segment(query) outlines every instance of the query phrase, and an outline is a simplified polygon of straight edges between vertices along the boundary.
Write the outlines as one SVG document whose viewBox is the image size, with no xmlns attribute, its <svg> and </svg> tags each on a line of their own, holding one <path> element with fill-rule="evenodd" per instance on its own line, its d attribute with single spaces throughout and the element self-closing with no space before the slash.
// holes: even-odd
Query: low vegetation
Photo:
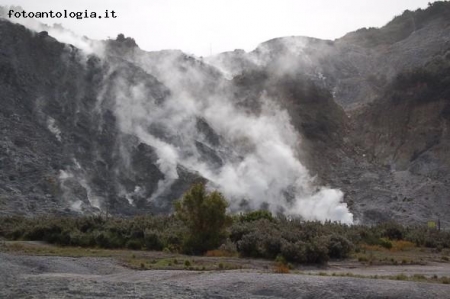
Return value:
<svg viewBox="0 0 450 299">
<path fill-rule="evenodd" d="M 174 215 L 158 216 L 140 216 L 125 218 L 101 216 L 65 217 L 46 216 L 30 218 L 16 216 L 0 218 L 0 237 L 10 240 L 36 240 L 64 246 L 96 248 L 101 249 L 121 249 L 163 251 L 169 253 L 183 253 L 191 255 L 204 255 L 212 257 L 232 257 L 237 256 L 278 260 L 278 272 L 286 272 L 288 263 L 301 264 L 323 264 L 332 259 L 343 259 L 353 256 L 363 263 L 379 263 L 402 264 L 421 263 L 402 253 L 412 249 L 433 248 L 436 252 L 447 251 L 450 247 L 450 233 L 424 227 L 407 227 L 394 223 L 386 223 L 374 226 L 350 225 L 328 222 L 323 223 L 307 221 L 295 218 L 277 217 L 266 211 L 257 211 L 231 216 L 226 213 L 227 203 L 219 192 L 206 193 L 204 185 L 196 185 L 176 205 Z M 447 254 L 442 254 L 441 262 L 449 261 Z"/>
</svg>

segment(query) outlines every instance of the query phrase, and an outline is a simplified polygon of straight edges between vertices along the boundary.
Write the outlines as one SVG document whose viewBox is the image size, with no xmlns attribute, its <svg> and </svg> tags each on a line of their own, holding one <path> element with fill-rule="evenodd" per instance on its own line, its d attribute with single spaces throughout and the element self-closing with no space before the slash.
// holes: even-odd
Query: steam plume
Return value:
<svg viewBox="0 0 450 299">
<path fill-rule="evenodd" d="M 264 94 L 260 98 L 261 108 L 259 113 L 251 113 L 237 107 L 229 83 L 221 78 L 216 79 L 215 86 L 211 91 L 208 67 L 203 65 L 180 62 L 180 53 L 170 51 L 162 62 L 151 55 L 135 53 L 127 58 L 155 76 L 171 89 L 171 96 L 159 104 L 147 94 L 139 84 L 132 86 L 117 83 L 116 96 L 116 111 L 122 131 L 139 137 L 141 141 L 155 148 L 159 157 L 158 166 L 166 177 L 160 184 L 156 195 L 161 192 L 177 179 L 176 166 L 180 164 L 208 179 L 210 188 L 218 189 L 230 200 L 231 210 L 241 210 L 243 201 L 251 209 L 267 208 L 274 212 L 281 212 L 288 215 L 299 215 L 308 220 L 329 220 L 353 223 L 353 216 L 342 201 L 343 193 L 338 190 L 316 187 L 313 179 L 298 158 L 297 152 L 301 145 L 301 138 L 292 126 L 287 112 L 280 109 L 274 101 Z M 207 126 L 206 131 L 198 126 L 199 120 Z M 150 200 L 157 200 L 157 196 L 153 196 Z M 181 61 L 190 59 L 182 56 Z M 181 73 L 179 63 L 183 64 Z"/>
<path fill-rule="evenodd" d="M 258 99 L 262 108 L 256 114 L 237 107 L 231 83 L 211 67 L 194 58 L 177 51 L 168 51 L 157 53 L 148 53 L 136 51 L 131 55 L 123 57 L 154 76 L 170 89 L 171 94 L 162 102 L 154 98 L 147 92 L 143 81 L 131 85 L 123 78 L 116 78 L 114 94 L 114 109 L 121 131 L 136 136 L 142 142 L 154 148 L 158 157 L 157 166 L 166 177 L 158 183 L 158 188 L 148 200 L 158 201 L 158 197 L 178 179 L 177 165 L 182 165 L 207 179 L 211 188 L 219 189 L 230 201 L 230 208 L 235 211 L 245 208 L 257 209 L 267 208 L 274 212 L 281 212 L 287 215 L 299 215 L 308 220 L 329 220 L 353 223 L 353 217 L 343 200 L 343 193 L 338 190 L 316 186 L 313 179 L 299 159 L 297 153 L 301 146 L 301 138 L 291 124 L 288 113 L 280 108 L 273 99 L 264 94 Z M 63 42 L 70 42 L 87 53 L 97 53 L 100 57 L 104 57 L 103 47 L 62 31 L 50 30 L 49 34 Z M 35 25 L 25 24 L 33 29 L 38 30 L 44 29 Z M 95 206 L 100 207 L 100 202 L 95 198 Z M 61 180 L 66 180 L 70 177 L 62 175 Z M 287 72 L 286 65 L 280 72 Z M 87 182 L 83 180 L 84 186 L 88 189 Z"/>
</svg>

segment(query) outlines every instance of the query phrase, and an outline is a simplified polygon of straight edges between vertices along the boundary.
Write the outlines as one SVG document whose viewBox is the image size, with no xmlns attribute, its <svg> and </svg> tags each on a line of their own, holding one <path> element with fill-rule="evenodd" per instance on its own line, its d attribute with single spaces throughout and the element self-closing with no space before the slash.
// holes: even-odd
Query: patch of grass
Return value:
<svg viewBox="0 0 450 299">
<path fill-rule="evenodd" d="M 214 250 L 210 250 L 205 253 L 205 256 L 210 257 L 231 257 L 236 256 L 236 254 L 232 252 L 225 250 L 218 249 Z"/>
<path fill-rule="evenodd" d="M 395 280 L 407 280 L 410 278 L 402 273 L 400 274 L 399 274 L 395 276 Z"/>
<path fill-rule="evenodd" d="M 2 246 L 2 250 L 8 252 L 22 254 L 52 256 L 80 257 L 111 257 L 116 256 L 123 255 L 124 251 L 122 250 L 97 249 L 76 247 L 64 247 L 44 245 L 39 245 L 20 243 L 14 242 L 12 243 L 6 243 Z"/>
<path fill-rule="evenodd" d="M 402 240 L 398 240 L 396 241 L 392 241 L 392 247 L 390 250 L 394 252 L 399 251 L 406 251 L 414 248 L 417 246 L 413 243 L 408 241 Z"/>
<path fill-rule="evenodd" d="M 368 262 L 369 261 L 367 257 L 365 256 L 359 256 L 358 259 L 359 262 Z"/>
<path fill-rule="evenodd" d="M 111 257 L 116 259 L 124 266 L 138 270 L 190 270 L 207 271 L 243 269 L 241 263 L 227 262 L 225 258 L 206 258 L 192 259 L 184 255 L 175 255 L 171 253 L 165 254 L 161 253 L 137 251 L 123 250 L 114 250 L 76 247 L 62 247 L 50 245 L 37 245 L 28 243 L 14 242 L 6 242 L 0 245 L 0 251 L 17 254 L 55 256 L 78 257 Z M 154 255 L 161 256 L 155 258 Z"/>
<path fill-rule="evenodd" d="M 133 269 L 141 269 L 146 270 L 150 269 L 155 270 L 179 270 L 186 269 L 182 265 L 178 264 L 173 264 L 173 258 L 163 258 L 155 260 L 156 259 L 148 259 L 144 257 L 140 257 L 138 258 L 130 259 L 126 259 L 122 260 L 124 265 Z"/>
<path fill-rule="evenodd" d="M 286 265 L 282 263 L 276 263 L 274 270 L 274 273 L 285 274 L 289 273 L 290 271 L 289 267 Z"/>
<path fill-rule="evenodd" d="M 424 275 L 420 274 L 414 274 L 413 276 L 414 280 L 421 281 L 427 280 L 427 279 Z"/>
<path fill-rule="evenodd" d="M 409 246 L 412 244 L 403 244 L 397 247 L 396 246 L 397 242 L 393 240 L 393 248 L 389 250 L 378 246 L 368 245 L 370 246 L 362 246 L 364 249 L 359 252 L 361 253 L 356 253 L 352 256 L 362 264 L 383 265 L 422 265 L 429 261 L 437 261 L 441 260 L 442 256 L 441 254 L 433 253 L 432 249 L 420 248 L 413 246 Z"/>
<path fill-rule="evenodd" d="M 379 245 L 374 245 L 362 244 L 361 246 L 363 250 L 364 251 L 370 251 L 385 251 L 383 252 L 389 251 L 388 249 Z"/>
</svg>

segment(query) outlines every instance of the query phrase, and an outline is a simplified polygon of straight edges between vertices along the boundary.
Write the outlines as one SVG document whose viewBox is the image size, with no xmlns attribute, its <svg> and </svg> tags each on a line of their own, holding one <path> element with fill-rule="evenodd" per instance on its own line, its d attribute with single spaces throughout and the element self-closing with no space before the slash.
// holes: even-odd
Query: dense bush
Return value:
<svg viewBox="0 0 450 299">
<path fill-rule="evenodd" d="M 291 219 L 280 217 L 274 217 L 266 212 L 253 212 L 234 217 L 234 221 L 228 229 L 221 226 L 212 226 L 220 229 L 215 232 L 220 238 L 213 237 L 213 244 L 207 238 L 214 232 L 208 231 L 200 237 L 192 237 L 194 227 L 200 228 L 200 223 L 210 218 L 195 222 L 190 226 L 188 222 L 182 221 L 180 216 L 141 216 L 126 218 L 96 216 L 74 217 L 8 217 L 0 218 L 0 237 L 15 240 L 41 240 L 65 246 L 73 246 L 111 248 L 126 248 L 134 250 L 168 250 L 174 252 L 201 253 L 206 248 L 212 249 L 227 248 L 231 255 L 238 253 L 242 256 L 259 258 L 284 260 L 293 263 L 325 263 L 330 259 L 340 259 L 349 257 L 354 248 L 359 250 L 364 244 L 383 247 L 390 249 L 400 241 L 419 246 L 439 249 L 450 248 L 450 232 L 430 229 L 425 226 L 407 227 L 394 223 L 386 223 L 374 226 L 355 225 L 351 226 L 335 223 L 306 222 L 299 219 Z M 205 240 L 206 246 L 201 244 L 200 250 L 196 252 L 199 240 Z"/>
<path fill-rule="evenodd" d="M 329 254 L 328 245 L 326 238 L 316 238 L 307 243 L 306 250 L 306 262 L 309 263 L 316 263 L 321 264 L 326 263 L 329 259 Z"/>
<path fill-rule="evenodd" d="M 9 217 L 0 219 L 1 228 L 0 235 L 9 239 L 16 240 L 20 239 L 27 240 L 40 240 L 64 246 L 99 247 L 102 248 L 122 248 L 156 250 L 161 250 L 166 247 L 169 248 L 179 248 L 182 241 L 182 236 L 186 234 L 186 229 L 176 218 L 169 216 L 152 216 L 128 218 L 116 218 L 97 216 L 87 216 L 85 217 L 67 217 L 63 218 L 53 217 L 38 217 L 34 218 L 16 217 Z"/>
<path fill-rule="evenodd" d="M 301 241 L 298 241 L 294 243 L 285 241 L 282 245 L 280 254 L 288 261 L 294 262 L 297 263 L 305 263 L 307 262 L 306 249 L 306 243 Z"/>
<path fill-rule="evenodd" d="M 353 245 L 349 240 L 342 236 L 333 234 L 335 235 L 333 235 L 329 236 L 327 242 L 328 254 L 330 258 L 338 258 L 340 259 L 345 258 L 349 256 L 353 248 Z"/>
<path fill-rule="evenodd" d="M 230 237 L 232 241 L 237 243 L 237 249 L 240 254 L 244 256 L 265 258 L 272 259 L 278 256 L 283 257 L 287 262 L 306 263 L 324 263 L 330 258 L 343 258 L 348 257 L 353 247 L 353 243 L 346 238 L 337 234 L 346 231 L 348 227 L 330 223 L 322 224 L 318 222 L 304 222 L 297 219 L 273 219 L 270 221 L 266 219 L 259 219 L 249 223 L 235 222 L 231 229 Z"/>
<path fill-rule="evenodd" d="M 243 256 L 248 257 L 264 257 L 264 252 L 262 247 L 262 243 L 265 237 L 258 232 L 250 232 L 250 233 L 243 235 L 241 239 L 237 242 L 237 249 L 239 253 Z"/>
</svg>

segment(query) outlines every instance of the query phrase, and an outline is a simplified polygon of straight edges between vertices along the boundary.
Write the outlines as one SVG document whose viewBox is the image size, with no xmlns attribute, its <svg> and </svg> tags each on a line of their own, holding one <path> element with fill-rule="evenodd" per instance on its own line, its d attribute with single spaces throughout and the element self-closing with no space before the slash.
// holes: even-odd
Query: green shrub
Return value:
<svg viewBox="0 0 450 299">
<path fill-rule="evenodd" d="M 234 223 L 230 229 L 229 239 L 233 242 L 237 244 L 243 237 L 245 235 L 249 233 L 253 230 L 252 226 L 248 223 Z M 253 224 L 256 225 L 258 224 Z"/>
<path fill-rule="evenodd" d="M 382 226 L 384 229 L 384 233 L 383 231 L 382 236 L 391 240 L 402 240 L 404 236 L 404 228 L 400 225 L 396 223 L 391 222 L 389 223 L 383 224 Z"/>
<path fill-rule="evenodd" d="M 326 239 L 322 238 L 318 238 L 314 240 L 313 240 L 306 245 L 306 262 L 309 263 L 324 264 L 329 260 L 327 244 Z"/>
<path fill-rule="evenodd" d="M 384 238 L 380 238 L 379 241 L 379 245 L 387 249 L 391 249 L 393 247 L 392 242 Z"/>
<path fill-rule="evenodd" d="M 143 243 L 142 239 L 131 239 L 127 241 L 125 247 L 132 250 L 138 250 L 142 249 L 143 245 Z"/>
<path fill-rule="evenodd" d="M 124 236 L 121 236 L 114 233 L 107 232 L 101 231 L 96 231 L 98 232 L 93 232 L 96 244 L 98 247 L 110 249 L 115 248 L 121 248 L 125 247 L 126 243 Z"/>
<path fill-rule="evenodd" d="M 263 250 L 262 256 L 265 258 L 272 259 L 279 255 L 281 252 L 281 247 L 284 240 L 280 237 L 282 236 L 278 234 L 268 234 L 266 238 L 264 238 L 263 243 Z"/>
<path fill-rule="evenodd" d="M 238 241 L 237 245 L 237 249 L 239 253 L 243 256 L 248 257 L 261 257 L 263 256 L 262 241 L 262 237 L 259 233 L 255 232 L 251 232 L 243 236 L 240 241 Z"/>
<path fill-rule="evenodd" d="M 293 243 L 286 241 L 282 244 L 281 250 L 281 254 L 286 260 L 290 262 L 301 263 L 305 263 L 307 262 L 306 251 L 306 243 L 299 241 L 295 242 L 297 243 Z"/>
<path fill-rule="evenodd" d="M 352 250 L 354 246 L 349 240 L 342 236 L 337 235 L 333 234 L 334 235 L 329 236 L 327 241 L 328 245 L 327 247 L 328 249 L 328 254 L 330 258 L 347 258 Z"/>
<path fill-rule="evenodd" d="M 242 222 L 250 222 L 259 220 L 264 219 L 271 221 L 275 220 L 274 219 L 270 211 L 264 210 L 256 210 L 258 211 L 254 211 L 243 214 L 240 215 L 239 220 Z"/>
<path fill-rule="evenodd" d="M 144 231 L 144 245 L 147 250 L 157 250 L 157 251 L 161 250 L 165 247 L 164 246 L 161 240 L 160 234 L 157 230 L 148 229 Z"/>
<path fill-rule="evenodd" d="M 227 238 L 226 229 L 231 223 L 231 218 L 225 213 L 228 205 L 226 200 L 219 192 L 215 191 L 208 194 L 205 189 L 204 184 L 196 184 L 183 197 L 183 199 L 175 203 L 176 216 L 182 221 L 189 231 L 183 244 L 183 251 L 187 253 L 202 254 L 208 250 L 215 249 Z"/>
<path fill-rule="evenodd" d="M 71 245 L 73 246 L 90 247 L 94 247 L 96 244 L 95 237 L 90 233 L 83 233 L 77 230 L 73 230 L 75 231 L 70 232 Z"/>
</svg>

